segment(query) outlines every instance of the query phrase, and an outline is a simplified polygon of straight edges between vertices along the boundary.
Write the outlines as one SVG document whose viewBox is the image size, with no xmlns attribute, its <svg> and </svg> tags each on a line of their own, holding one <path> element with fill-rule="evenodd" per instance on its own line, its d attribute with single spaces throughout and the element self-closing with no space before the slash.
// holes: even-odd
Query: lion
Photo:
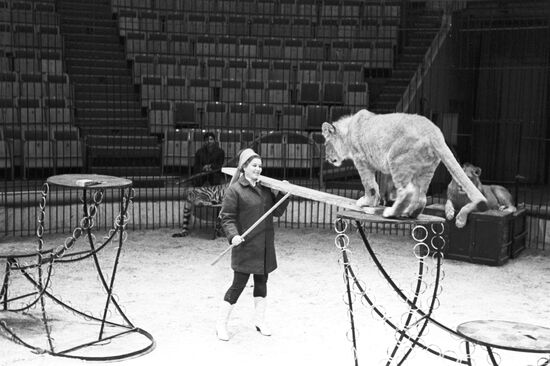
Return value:
<svg viewBox="0 0 550 366">
<path fill-rule="evenodd" d="M 459 211 L 455 223 L 458 228 L 465 227 L 467 220 L 467 214 L 473 210 L 483 211 L 487 209 L 487 200 L 466 175 L 446 144 L 441 130 L 427 118 L 417 115 L 404 113 L 376 114 L 364 109 L 352 115 L 344 116 L 332 123 L 326 122 L 322 123 L 322 133 L 325 140 L 326 156 L 327 161 L 336 166 L 340 166 L 344 160 L 351 159 L 358 171 L 366 193 L 356 201 L 358 206 L 378 206 L 380 202 L 379 187 L 375 178 L 375 171 L 391 175 L 396 191 L 395 201 L 391 207 L 385 207 L 382 217 L 407 217 L 416 218 L 423 210 L 426 204 L 426 194 L 433 175 L 440 161 L 444 163 L 453 178 L 462 186 L 471 202 L 467 204 Z"/>
<path fill-rule="evenodd" d="M 469 163 L 464 163 L 462 169 L 475 186 L 480 190 L 487 200 L 488 209 L 493 210 L 498 210 L 506 212 L 514 212 L 517 210 L 513 203 L 512 195 L 505 187 L 498 185 L 483 185 L 480 180 L 482 169 Z M 456 210 L 462 208 L 467 205 L 470 201 L 463 189 L 453 179 L 449 184 L 447 190 L 447 200 L 445 206 L 445 215 L 448 221 L 454 218 Z"/>
</svg>

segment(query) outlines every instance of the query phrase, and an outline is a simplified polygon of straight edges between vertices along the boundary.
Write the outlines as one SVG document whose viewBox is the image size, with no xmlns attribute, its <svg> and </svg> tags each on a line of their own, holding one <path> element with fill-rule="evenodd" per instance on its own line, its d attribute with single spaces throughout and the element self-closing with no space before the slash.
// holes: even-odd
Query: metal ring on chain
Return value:
<svg viewBox="0 0 550 366">
<path fill-rule="evenodd" d="M 39 208 L 42 210 L 44 210 L 46 206 L 46 196 L 44 195 L 40 198 L 39 203 Z"/>
<path fill-rule="evenodd" d="M 45 216 L 46 214 L 44 209 L 43 209 L 38 212 L 38 216 L 37 219 L 38 223 L 43 224 L 44 224 L 45 220 Z"/>
<path fill-rule="evenodd" d="M 91 219 L 90 221 L 89 217 L 83 217 L 80 222 L 80 226 L 82 229 L 87 230 L 91 228 Z"/>
<path fill-rule="evenodd" d="M 428 236 L 428 231 L 424 226 L 418 225 L 411 230 L 411 234 L 414 240 L 418 242 L 423 242 Z M 420 230 L 421 228 L 424 233 L 424 235 L 422 238 L 418 238 L 415 233 L 416 233 L 417 230 Z"/>
<path fill-rule="evenodd" d="M 335 238 L 335 244 L 338 249 L 343 250 L 348 248 L 349 244 L 349 238 L 346 234 L 340 233 Z M 342 239 L 342 244 L 340 244 L 340 239 Z"/>
<path fill-rule="evenodd" d="M 47 182 L 43 184 L 42 189 L 42 194 L 44 195 L 48 195 L 49 191 L 49 185 Z"/>
<path fill-rule="evenodd" d="M 39 225 L 36 230 L 36 234 L 38 238 L 42 238 L 44 232 L 44 228 L 43 225 Z"/>
<path fill-rule="evenodd" d="M 95 203 L 100 204 L 102 201 L 104 196 L 104 192 L 103 189 L 98 189 L 100 190 L 96 190 L 94 194 L 93 199 Z"/>
<path fill-rule="evenodd" d="M 431 230 L 433 234 L 437 235 L 441 235 L 444 233 L 445 227 L 444 223 L 433 223 L 435 224 L 431 224 Z M 441 230 L 440 231 L 436 230 L 436 226 L 439 226 Z"/>
<path fill-rule="evenodd" d="M 443 250 L 445 247 L 446 243 L 445 239 L 441 236 L 434 236 L 430 239 L 430 243 L 433 249 L 438 250 Z M 438 245 L 434 244 L 435 240 L 436 242 L 437 240 L 441 240 L 440 245 Z"/>
<path fill-rule="evenodd" d="M 89 207 L 89 211 L 88 216 L 93 217 L 96 215 L 97 211 L 97 206 L 95 205 L 93 205 Z"/>
<path fill-rule="evenodd" d="M 427 258 L 430 252 L 428 245 L 422 242 L 418 242 L 413 248 L 413 252 L 416 258 L 419 259 L 423 259 Z M 422 252 L 426 252 L 423 255 Z"/>
<path fill-rule="evenodd" d="M 336 233 L 340 234 L 344 233 L 347 230 L 348 222 L 340 218 L 339 218 L 335 220 L 334 224 L 334 228 L 336 232 Z M 340 230 L 338 229 L 338 225 L 343 225 L 343 228 Z"/>
</svg>

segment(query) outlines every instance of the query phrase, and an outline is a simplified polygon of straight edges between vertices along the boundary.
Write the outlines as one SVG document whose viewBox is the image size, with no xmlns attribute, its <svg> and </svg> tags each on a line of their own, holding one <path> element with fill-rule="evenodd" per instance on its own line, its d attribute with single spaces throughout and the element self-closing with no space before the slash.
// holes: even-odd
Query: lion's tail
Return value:
<svg viewBox="0 0 550 366">
<path fill-rule="evenodd" d="M 467 176 L 455 158 L 453 154 L 447 145 L 442 134 L 438 133 L 432 140 L 432 144 L 442 161 L 449 171 L 452 177 L 464 190 L 471 201 L 477 205 L 477 210 L 482 211 L 486 211 L 488 208 L 486 199 L 483 195 Z"/>
</svg>

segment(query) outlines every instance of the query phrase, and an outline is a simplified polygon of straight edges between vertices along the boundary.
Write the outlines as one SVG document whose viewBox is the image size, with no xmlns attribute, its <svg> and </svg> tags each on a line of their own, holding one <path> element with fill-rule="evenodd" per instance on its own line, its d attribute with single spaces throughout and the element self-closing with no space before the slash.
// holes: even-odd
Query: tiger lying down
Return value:
<svg viewBox="0 0 550 366">
<path fill-rule="evenodd" d="M 194 187 L 185 187 L 183 193 L 184 206 L 183 211 L 183 215 L 181 225 L 181 232 L 173 234 L 172 237 L 185 237 L 189 235 L 190 231 L 190 226 L 192 221 L 192 217 L 195 207 L 204 206 L 209 206 L 221 204 L 228 184 L 208 186 Z M 215 227 L 216 237 L 224 236 L 224 234 L 219 217 L 217 217 Z"/>
<path fill-rule="evenodd" d="M 396 189 L 396 199 L 392 206 L 384 209 L 383 217 L 417 217 L 423 210 L 426 204 L 426 193 L 437 166 L 442 161 L 455 181 L 461 186 L 470 200 L 457 214 L 455 223 L 458 228 L 466 226 L 468 213 L 474 210 L 483 211 L 487 210 L 487 200 L 467 176 L 446 144 L 442 133 L 438 127 L 425 117 L 417 115 L 401 113 L 381 114 L 377 115 L 367 110 L 361 110 L 355 114 L 343 117 L 334 123 L 323 122 L 322 131 L 325 140 L 326 158 L 333 165 L 340 166 L 344 160 L 351 159 L 358 171 L 366 194 L 357 201 L 357 206 L 378 206 L 380 202 L 379 187 L 375 179 L 375 171 L 391 175 Z"/>
</svg>

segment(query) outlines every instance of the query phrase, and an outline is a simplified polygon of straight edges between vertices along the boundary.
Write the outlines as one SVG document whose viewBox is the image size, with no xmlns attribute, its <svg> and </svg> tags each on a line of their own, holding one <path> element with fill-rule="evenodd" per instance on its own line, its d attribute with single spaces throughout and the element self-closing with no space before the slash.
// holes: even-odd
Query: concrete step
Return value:
<svg viewBox="0 0 550 366">
<path fill-rule="evenodd" d="M 114 92 L 111 90 L 104 90 L 100 92 L 92 92 L 82 89 L 86 91 L 75 91 L 75 100 L 80 101 L 86 102 L 93 101 L 105 101 L 114 100 L 118 103 L 123 103 L 136 102 L 139 104 L 140 100 L 139 96 L 131 90 L 126 92 Z"/>
<path fill-rule="evenodd" d="M 62 17 L 60 21 L 62 30 L 64 26 L 80 25 L 85 26 L 112 27 L 116 28 L 117 24 L 117 20 L 111 18 L 91 19 L 79 17 L 72 18 L 68 17 Z"/>
<path fill-rule="evenodd" d="M 107 110 L 114 109 L 118 109 L 122 108 L 126 110 L 140 110 L 141 107 L 138 101 L 132 101 L 128 100 L 124 103 L 120 103 L 122 101 L 114 99 L 108 100 L 75 100 L 75 107 L 78 109 L 88 110 L 89 109 L 102 109 Z"/>
<path fill-rule="evenodd" d="M 118 60 L 120 59 L 125 60 L 125 55 L 122 49 L 118 50 L 95 50 L 91 51 L 87 49 L 67 49 L 65 54 L 68 61 L 76 60 L 81 59 L 85 60 L 96 59 L 109 59 Z"/>
<path fill-rule="evenodd" d="M 68 37 L 67 36 L 65 44 L 67 50 L 84 50 L 90 52 L 100 51 L 101 52 L 118 50 L 124 54 L 124 45 L 121 43 L 104 43 L 93 40 L 73 40 Z"/>
<path fill-rule="evenodd" d="M 98 75 L 71 75 L 71 79 L 74 84 L 93 84 L 116 88 L 120 84 L 128 85 L 132 85 L 132 77 L 125 75 L 116 76 L 112 75 L 106 75 L 102 76 Z"/>
<path fill-rule="evenodd" d="M 92 65 L 90 65 L 90 60 L 87 58 L 70 58 L 68 63 L 73 67 L 78 68 L 91 68 L 95 69 L 108 68 L 117 68 L 126 69 L 130 70 L 130 67 L 125 59 L 94 59 Z"/>
<path fill-rule="evenodd" d="M 120 37 L 116 34 L 109 35 L 97 34 L 66 34 L 65 37 L 66 41 L 70 43 L 71 47 L 75 43 L 79 42 L 92 45 L 95 43 L 99 44 L 116 45 L 121 44 Z"/>
<path fill-rule="evenodd" d="M 71 35 L 68 37 L 75 36 L 81 34 L 106 35 L 113 36 L 113 35 L 118 37 L 118 30 L 115 24 L 113 24 L 110 26 L 103 26 L 80 24 L 73 25 L 61 25 L 61 33 Z"/>
</svg>

